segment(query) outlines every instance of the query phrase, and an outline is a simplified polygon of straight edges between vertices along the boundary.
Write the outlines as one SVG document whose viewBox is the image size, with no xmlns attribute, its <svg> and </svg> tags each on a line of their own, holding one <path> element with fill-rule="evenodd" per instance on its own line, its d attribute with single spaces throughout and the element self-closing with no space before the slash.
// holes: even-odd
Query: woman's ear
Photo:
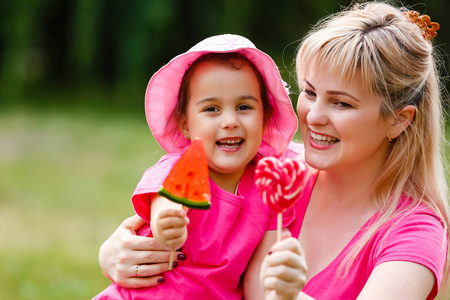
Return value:
<svg viewBox="0 0 450 300">
<path fill-rule="evenodd" d="M 396 113 L 396 118 L 393 123 L 391 132 L 392 134 L 392 138 L 397 138 L 411 123 L 414 118 L 416 110 L 415 106 L 411 105 L 407 105 L 409 106 L 406 106 Z"/>
</svg>

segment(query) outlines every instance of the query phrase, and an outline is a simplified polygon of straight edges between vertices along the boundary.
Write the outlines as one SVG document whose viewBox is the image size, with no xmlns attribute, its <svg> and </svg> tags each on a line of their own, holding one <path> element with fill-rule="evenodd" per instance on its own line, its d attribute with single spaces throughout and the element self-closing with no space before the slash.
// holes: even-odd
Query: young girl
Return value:
<svg viewBox="0 0 450 300">
<path fill-rule="evenodd" d="M 303 257 L 298 241 L 292 238 L 284 240 L 272 248 L 273 253 L 265 259 L 262 279 L 268 298 L 286 297 L 307 299 L 434 299 L 439 291 L 443 299 L 447 299 L 449 276 L 448 264 L 449 208 L 440 145 L 444 141 L 441 103 L 435 59 L 431 40 L 438 25 L 415 13 L 380 3 L 366 3 L 328 18 L 314 28 L 301 43 L 297 57 L 297 73 L 301 91 L 297 108 L 304 145 L 306 162 L 317 170 L 298 201 L 296 219 L 290 227 L 293 236 L 297 237 L 304 250 Z M 300 294 L 301 278 L 306 275 L 307 282 Z"/>
<path fill-rule="evenodd" d="M 280 156 L 284 154 L 297 128 L 297 120 L 283 82 L 276 66 L 270 57 L 255 48 L 251 41 L 236 35 L 223 35 L 209 38 L 201 42 L 187 52 L 176 57 L 154 75 L 148 85 L 145 104 L 147 120 L 154 137 L 168 153 L 154 166 L 146 171 L 131 200 L 137 213 L 148 223 L 138 234 L 143 236 L 152 235 L 169 248 L 182 246 L 187 259 L 172 271 L 165 274 L 165 283 L 155 287 L 142 289 L 123 288 L 114 283 L 94 299 L 141 299 L 145 297 L 153 299 L 242 299 L 243 295 L 248 299 L 259 299 L 262 295 L 258 274 L 262 260 L 275 240 L 276 213 L 269 210 L 262 201 L 255 187 L 253 175 L 255 164 L 262 156 Z M 211 207 L 208 211 L 191 209 L 186 213 L 180 206 L 156 194 L 165 178 L 184 150 L 193 138 L 200 138 L 204 145 L 210 174 L 211 196 Z M 293 212 L 289 211 L 284 217 L 284 224 L 289 224 L 293 218 Z M 133 272 L 139 279 L 143 266 L 138 264 Z"/>
</svg>

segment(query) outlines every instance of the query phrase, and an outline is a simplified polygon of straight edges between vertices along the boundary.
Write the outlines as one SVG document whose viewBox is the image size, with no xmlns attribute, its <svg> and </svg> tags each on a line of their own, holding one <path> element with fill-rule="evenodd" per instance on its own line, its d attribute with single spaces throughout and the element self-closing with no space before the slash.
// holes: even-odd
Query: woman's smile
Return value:
<svg viewBox="0 0 450 300">
<path fill-rule="evenodd" d="M 340 140 L 337 138 L 326 135 L 315 133 L 311 131 L 311 138 L 313 143 L 320 145 L 332 145 L 338 143 Z"/>
</svg>

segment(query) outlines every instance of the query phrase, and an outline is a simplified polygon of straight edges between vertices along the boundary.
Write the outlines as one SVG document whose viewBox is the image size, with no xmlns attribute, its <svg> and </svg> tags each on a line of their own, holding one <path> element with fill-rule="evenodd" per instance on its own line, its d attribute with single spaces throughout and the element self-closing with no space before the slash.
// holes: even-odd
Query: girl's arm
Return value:
<svg viewBox="0 0 450 300">
<path fill-rule="evenodd" d="M 171 201 L 164 197 L 157 195 L 152 195 L 151 204 L 151 223 L 152 233 L 155 239 L 170 249 L 178 249 L 184 244 L 187 238 L 187 227 L 189 220 L 185 211 L 180 204 Z"/>
</svg>

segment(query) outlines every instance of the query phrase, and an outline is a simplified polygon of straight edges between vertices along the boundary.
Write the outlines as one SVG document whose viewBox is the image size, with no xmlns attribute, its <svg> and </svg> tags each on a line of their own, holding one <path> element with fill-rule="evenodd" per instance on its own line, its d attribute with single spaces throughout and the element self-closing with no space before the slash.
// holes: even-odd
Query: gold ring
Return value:
<svg viewBox="0 0 450 300">
<path fill-rule="evenodd" d="M 136 277 L 140 277 L 139 273 L 141 265 L 136 265 L 135 273 Z"/>
</svg>

